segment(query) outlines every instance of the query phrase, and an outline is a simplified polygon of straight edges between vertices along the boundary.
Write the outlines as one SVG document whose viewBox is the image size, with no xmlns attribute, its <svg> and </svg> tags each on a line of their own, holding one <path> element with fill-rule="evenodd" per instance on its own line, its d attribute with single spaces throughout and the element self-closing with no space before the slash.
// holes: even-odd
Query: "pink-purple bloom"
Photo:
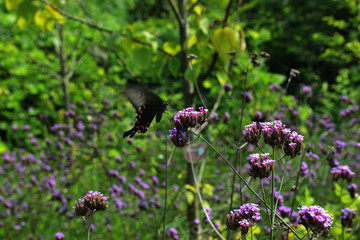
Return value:
<svg viewBox="0 0 360 240">
<path fill-rule="evenodd" d="M 260 211 L 257 204 L 251 203 L 246 203 L 239 208 L 232 211 L 227 215 L 227 219 L 226 224 L 228 228 L 232 230 L 236 230 L 240 227 L 244 227 L 248 226 L 249 227 L 253 225 L 261 220 Z M 248 221 L 243 221 L 241 225 L 240 222 L 244 219 Z"/>
<path fill-rule="evenodd" d="M 323 236 L 326 237 L 329 233 L 332 228 L 333 221 L 333 217 L 327 213 L 329 212 L 325 210 L 321 207 L 317 205 L 312 205 L 314 206 L 302 206 L 299 210 L 298 215 L 299 213 L 299 224 L 301 224 L 309 231 L 311 230 L 313 233 L 319 236 Z"/>
<path fill-rule="evenodd" d="M 351 228 L 353 224 L 353 220 L 356 216 L 357 211 L 356 213 L 355 209 L 352 209 L 346 208 L 341 210 L 341 215 L 340 217 L 342 226 L 345 227 Z"/>
<path fill-rule="evenodd" d="M 269 158 L 269 153 L 262 154 L 256 153 L 254 154 L 250 154 L 248 158 L 248 159 L 250 163 L 249 175 L 254 178 L 259 178 L 261 179 L 269 177 L 272 171 L 275 161 L 270 159 Z"/>
<path fill-rule="evenodd" d="M 350 184 L 347 189 L 348 189 L 348 193 L 349 192 L 352 199 L 354 199 L 357 193 L 357 186 L 354 182 L 353 184 Z"/>
<path fill-rule="evenodd" d="M 96 211 L 105 211 L 109 204 L 108 201 L 108 197 L 104 197 L 100 192 L 94 191 L 96 192 L 90 191 L 82 198 L 77 201 L 75 201 L 75 205 L 73 208 L 77 216 L 89 216 L 95 212 Z"/>
<path fill-rule="evenodd" d="M 333 176 L 333 180 L 336 181 L 340 178 L 346 179 L 349 182 L 351 182 L 352 179 L 355 174 L 355 173 L 351 171 L 348 165 L 342 165 L 344 166 L 333 167 L 331 171 L 331 172 Z"/>
<path fill-rule="evenodd" d="M 59 232 L 55 233 L 55 239 L 57 240 L 61 240 L 65 238 L 65 236 L 62 232 Z"/>
</svg>

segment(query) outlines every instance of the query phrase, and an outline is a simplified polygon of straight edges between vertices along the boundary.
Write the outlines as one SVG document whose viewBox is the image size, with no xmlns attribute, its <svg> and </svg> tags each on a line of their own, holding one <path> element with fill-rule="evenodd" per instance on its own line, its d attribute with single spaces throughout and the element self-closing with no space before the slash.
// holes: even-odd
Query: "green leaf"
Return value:
<svg viewBox="0 0 360 240">
<path fill-rule="evenodd" d="M 142 70 L 146 70 L 149 68 L 152 61 L 152 59 L 153 53 L 151 49 L 147 47 L 142 47 L 138 48 L 134 48 L 132 52 L 132 59 L 137 68 L 141 69 Z"/>
<path fill-rule="evenodd" d="M 224 61 L 228 61 L 231 57 L 228 53 L 229 51 L 238 50 L 238 39 L 237 39 L 235 30 L 232 29 L 228 27 L 224 27 L 226 28 L 220 28 L 216 30 L 213 34 L 211 38 L 211 41 L 215 49 L 218 53 L 220 58 Z"/>
<path fill-rule="evenodd" d="M 179 52 L 181 51 L 181 47 L 180 45 L 173 42 L 165 42 L 163 45 L 163 49 L 167 52 L 174 56 L 175 55 Z"/>
<path fill-rule="evenodd" d="M 226 83 L 229 83 L 230 81 L 230 80 L 227 74 L 226 73 L 222 71 L 223 72 L 217 72 L 216 75 L 217 78 L 221 86 L 222 86 Z"/>
<path fill-rule="evenodd" d="M 5 0 L 5 6 L 8 11 L 17 9 L 19 5 L 23 0 Z"/>
<path fill-rule="evenodd" d="M 172 75 L 175 77 L 179 76 L 180 64 L 180 60 L 178 58 L 174 57 L 172 58 L 170 58 L 168 62 L 168 67 Z"/>
<path fill-rule="evenodd" d="M 199 23 L 199 26 L 202 32 L 206 35 L 208 35 L 208 31 L 210 23 L 208 18 L 202 18 Z"/>
</svg>

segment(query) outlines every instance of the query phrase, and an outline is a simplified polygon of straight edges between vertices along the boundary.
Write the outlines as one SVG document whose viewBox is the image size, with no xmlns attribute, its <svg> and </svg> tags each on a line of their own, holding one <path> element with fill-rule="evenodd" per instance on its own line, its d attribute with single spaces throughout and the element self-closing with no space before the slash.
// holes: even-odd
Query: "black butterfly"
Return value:
<svg viewBox="0 0 360 240">
<path fill-rule="evenodd" d="M 162 117 L 162 113 L 166 110 L 168 103 L 164 103 L 162 99 L 150 90 L 139 86 L 128 84 L 126 87 L 125 94 L 131 102 L 135 109 L 137 114 L 136 119 L 135 126 L 131 129 L 123 134 L 123 139 L 130 135 L 131 139 L 135 134 L 137 132 L 145 133 L 156 115 L 156 122 L 159 123 Z"/>
</svg>

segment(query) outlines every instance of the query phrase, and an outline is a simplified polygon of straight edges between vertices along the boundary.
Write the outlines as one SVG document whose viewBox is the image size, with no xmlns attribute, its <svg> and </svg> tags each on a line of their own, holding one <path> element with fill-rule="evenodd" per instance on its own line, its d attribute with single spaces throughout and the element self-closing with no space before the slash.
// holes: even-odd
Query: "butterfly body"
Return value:
<svg viewBox="0 0 360 240">
<path fill-rule="evenodd" d="M 131 85 L 127 85 L 126 89 L 125 94 L 129 99 L 133 105 L 136 110 L 136 121 L 134 127 L 128 131 L 124 133 L 123 138 L 130 136 L 131 139 L 137 132 L 142 133 L 146 133 L 156 115 L 156 122 L 159 123 L 162 117 L 162 113 L 166 110 L 167 104 L 163 102 L 161 98 L 151 91 L 147 89 Z"/>
</svg>

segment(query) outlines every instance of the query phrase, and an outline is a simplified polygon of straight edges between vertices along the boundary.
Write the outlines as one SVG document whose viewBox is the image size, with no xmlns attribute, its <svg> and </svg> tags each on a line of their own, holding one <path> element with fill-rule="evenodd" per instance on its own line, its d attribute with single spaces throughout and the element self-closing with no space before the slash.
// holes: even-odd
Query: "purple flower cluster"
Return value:
<svg viewBox="0 0 360 240">
<path fill-rule="evenodd" d="M 357 193 L 357 185 L 353 183 L 354 184 L 350 184 L 347 189 L 348 189 L 348 193 L 349 192 L 352 199 L 354 199 Z"/>
<path fill-rule="evenodd" d="M 55 233 L 55 239 L 58 240 L 62 240 L 66 237 L 65 236 L 62 232 L 59 232 Z"/>
<path fill-rule="evenodd" d="M 357 211 L 356 213 L 355 209 L 352 209 L 346 208 L 341 210 L 341 215 L 340 217 L 342 226 L 345 227 L 351 228 L 353 224 L 353 220 L 356 216 Z"/>
<path fill-rule="evenodd" d="M 333 167 L 331 171 L 331 172 L 333 176 L 333 180 L 336 181 L 340 178 L 346 179 L 349 182 L 351 182 L 352 179 L 355 174 L 355 173 L 351 171 L 348 165 L 342 165 L 344 166 Z"/>
<path fill-rule="evenodd" d="M 171 226 L 167 232 L 167 235 L 172 239 L 176 240 L 179 239 L 178 231 L 174 228 L 172 227 Z"/>
<path fill-rule="evenodd" d="M 278 206 L 278 211 L 277 211 L 280 216 L 284 218 L 287 217 L 289 218 L 291 222 L 295 222 L 298 216 L 297 212 L 295 211 L 293 211 L 291 216 L 290 217 L 291 211 L 291 207 L 284 206 L 280 206 L 279 208 Z"/>
<path fill-rule="evenodd" d="M 73 208 L 77 216 L 89 216 L 95 212 L 96 211 L 105 211 L 108 206 L 108 197 L 104 197 L 100 192 L 94 191 L 96 192 L 90 191 L 82 198 L 77 201 L 79 202 L 75 201 L 75 205 Z"/>
<path fill-rule="evenodd" d="M 303 136 L 298 134 L 297 132 L 291 132 L 291 130 L 284 127 L 286 126 L 279 120 L 272 122 L 267 122 L 255 123 L 245 126 L 245 131 L 243 132 L 245 140 L 249 143 L 254 145 L 258 145 L 258 141 L 259 141 L 261 137 L 261 133 L 263 133 L 264 141 L 265 143 L 270 145 L 275 148 L 284 149 L 285 154 L 293 158 L 301 153 L 302 144 L 303 140 Z"/>
<path fill-rule="evenodd" d="M 169 136 L 174 144 L 176 146 L 180 147 L 184 147 L 187 141 L 187 139 L 186 134 L 189 129 L 194 127 L 198 124 L 201 125 L 206 122 L 206 121 L 208 110 L 203 108 L 204 107 L 199 107 L 199 111 L 195 111 L 192 107 L 179 111 L 174 117 L 174 121 L 175 127 L 173 130 L 170 130 L 170 134 Z"/>
<path fill-rule="evenodd" d="M 299 218 L 299 224 L 301 224 L 309 231 L 311 230 L 313 233 L 317 235 L 326 237 L 329 233 L 332 228 L 333 221 L 333 217 L 326 211 L 321 207 L 317 205 L 312 205 L 314 206 L 303 206 L 300 208 L 298 213 L 300 217 Z"/>
<path fill-rule="evenodd" d="M 232 211 L 227 215 L 227 219 L 226 224 L 228 228 L 232 230 L 237 230 L 240 226 L 242 234 L 246 234 L 249 228 L 250 227 L 261 220 L 260 211 L 257 204 L 252 203 L 248 203 L 243 205 L 238 209 L 236 209 Z M 247 221 L 242 221 L 245 220 Z"/>
<path fill-rule="evenodd" d="M 255 122 L 253 123 L 245 126 L 245 130 L 243 132 L 245 140 L 249 143 L 257 146 L 259 141 L 261 137 L 261 128 L 259 124 Z"/>
<path fill-rule="evenodd" d="M 307 164 L 305 164 L 307 163 L 303 161 L 301 164 L 300 170 L 301 170 L 300 172 L 302 176 L 308 175 L 309 173 L 309 169 Z"/>
<path fill-rule="evenodd" d="M 250 154 L 248 158 L 248 159 L 250 163 L 249 175 L 255 179 L 258 178 L 262 179 L 265 178 L 269 177 L 273 169 L 273 164 L 274 166 L 275 161 L 269 159 L 269 153 L 263 154 L 256 153 L 254 154 Z"/>
</svg>

